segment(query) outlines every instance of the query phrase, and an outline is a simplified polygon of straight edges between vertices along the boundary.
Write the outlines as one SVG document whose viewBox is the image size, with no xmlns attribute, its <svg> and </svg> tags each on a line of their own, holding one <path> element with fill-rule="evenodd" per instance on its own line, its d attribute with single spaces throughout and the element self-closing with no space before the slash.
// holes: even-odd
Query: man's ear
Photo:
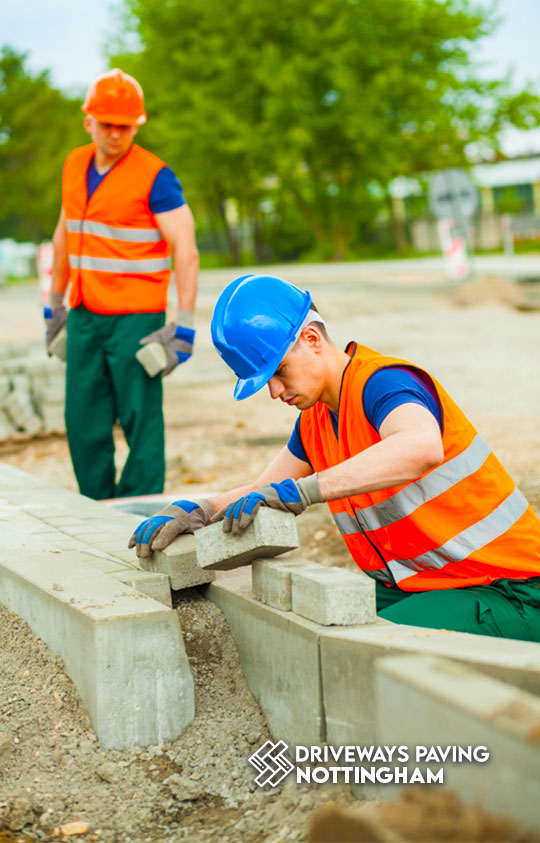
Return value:
<svg viewBox="0 0 540 843">
<path fill-rule="evenodd" d="M 91 135 L 91 119 L 89 116 L 85 116 L 83 120 L 83 126 L 86 132 L 90 133 Z"/>
<path fill-rule="evenodd" d="M 310 324 L 303 329 L 301 336 L 309 347 L 313 350 L 317 352 L 322 349 L 322 336 L 316 326 L 317 325 Z"/>
</svg>

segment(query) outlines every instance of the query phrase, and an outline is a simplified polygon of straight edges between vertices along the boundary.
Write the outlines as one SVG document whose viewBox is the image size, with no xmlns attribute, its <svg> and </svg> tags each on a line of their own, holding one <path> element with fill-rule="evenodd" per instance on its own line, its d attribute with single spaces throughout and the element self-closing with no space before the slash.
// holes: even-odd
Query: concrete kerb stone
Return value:
<svg viewBox="0 0 540 843">
<path fill-rule="evenodd" d="M 352 572 L 342 568 L 318 566 L 318 569 L 292 571 L 291 578 L 292 611 L 320 625 L 356 625 L 373 623 L 376 619 L 375 582 L 360 572 Z"/>
<path fill-rule="evenodd" d="M 448 658 L 468 665 L 485 674 L 499 678 L 513 685 L 540 694 L 540 648 L 536 643 L 394 624 L 378 618 L 373 625 L 356 628 L 327 628 L 320 637 L 321 677 L 325 707 L 327 739 L 332 745 L 377 744 L 381 741 L 376 730 L 375 672 L 377 659 L 384 656 L 420 654 Z"/>
<path fill-rule="evenodd" d="M 489 810 L 512 816 L 521 823 L 540 830 L 540 802 L 538 798 L 538 782 L 540 778 L 540 700 L 536 697 L 455 662 L 423 656 L 405 656 L 396 658 L 382 658 L 376 664 L 377 712 L 378 734 L 382 745 L 407 745 L 410 753 L 409 767 L 415 768 L 415 746 L 438 746 L 487 747 L 491 759 L 483 763 L 429 763 L 431 770 L 444 767 L 444 785 L 459 793 L 465 801 L 481 804 Z M 385 798 L 394 797 L 397 786 L 384 786 L 379 795 Z"/>
<path fill-rule="evenodd" d="M 242 568 L 234 571 L 219 573 L 215 582 L 200 590 L 223 611 L 232 632 L 248 687 L 263 710 L 269 728 L 274 738 L 284 739 L 290 748 L 299 745 L 317 745 L 324 741 L 324 715 L 321 694 L 318 643 L 318 627 L 290 613 L 284 613 L 251 598 L 250 570 Z"/>
<path fill-rule="evenodd" d="M 295 515 L 266 507 L 261 507 L 252 522 L 240 536 L 224 533 L 221 523 L 212 524 L 195 532 L 197 558 L 200 566 L 205 569 L 228 570 L 250 564 L 255 558 L 270 558 L 297 548 L 299 543 Z"/>
<path fill-rule="evenodd" d="M 168 575 L 157 573 L 152 573 L 140 570 L 133 570 L 129 568 L 120 572 L 112 572 L 112 576 L 118 581 L 143 594 L 171 608 L 172 608 L 171 590 Z"/>
<path fill-rule="evenodd" d="M 102 747 L 120 749 L 136 745 L 160 744 L 176 738 L 194 718 L 194 687 L 176 613 L 86 564 L 74 555 L 35 548 L 17 550 L 10 548 L 0 559 L 0 586 L 4 605 L 24 619 L 30 627 L 52 650 L 60 655 L 84 702 Z"/>
<path fill-rule="evenodd" d="M 252 598 L 249 571 L 242 568 L 235 571 L 218 573 L 216 582 L 204 589 L 204 594 L 222 609 L 231 628 L 248 685 L 263 709 L 273 736 L 285 740 L 290 746 L 314 744 L 324 741 L 335 746 L 380 743 L 376 728 L 375 668 L 377 659 L 384 656 L 417 654 L 443 656 L 478 669 L 485 674 L 496 675 L 515 687 L 525 686 L 540 694 L 540 648 L 532 642 L 514 641 L 467 634 L 399 625 L 377 618 L 374 624 L 358 627 L 321 627 L 290 612 L 282 612 Z M 319 706 L 315 709 L 312 703 L 316 698 Z"/>
<path fill-rule="evenodd" d="M 289 559 L 284 556 L 278 559 L 258 559 L 254 560 L 251 567 L 252 573 L 252 593 L 254 598 L 274 608 L 287 612 L 292 611 L 291 577 L 292 571 L 316 569 L 321 567 L 317 562 L 295 558 Z"/>
<path fill-rule="evenodd" d="M 151 572 L 158 572 L 169 576 L 171 588 L 175 590 L 192 587 L 210 582 L 215 578 L 214 572 L 205 570 L 199 567 L 195 544 L 195 538 L 193 534 L 184 534 L 175 539 L 169 546 L 162 551 L 154 551 L 150 557 L 141 558 L 140 563 L 143 570 Z"/>
</svg>

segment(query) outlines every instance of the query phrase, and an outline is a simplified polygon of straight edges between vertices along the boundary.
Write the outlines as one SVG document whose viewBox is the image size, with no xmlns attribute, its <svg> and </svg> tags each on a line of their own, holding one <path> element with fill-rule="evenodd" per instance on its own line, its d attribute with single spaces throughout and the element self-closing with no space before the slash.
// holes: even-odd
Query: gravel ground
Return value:
<svg viewBox="0 0 540 843">
<path fill-rule="evenodd" d="M 62 661 L 43 644 L 18 617 L 0 606 L 0 763 L 2 767 L 0 801 L 0 840 L 59 840 L 59 836 L 110 843 L 215 839 L 223 842 L 304 840 L 307 819 L 312 809 L 329 798 L 352 802 L 345 789 L 319 787 L 308 790 L 290 781 L 268 793 L 254 784 L 254 771 L 247 759 L 269 736 L 263 716 L 246 685 L 228 626 L 220 610 L 194 590 L 178 593 L 176 605 L 196 686 L 196 721 L 179 739 L 167 746 L 119 751 L 101 751 L 73 684 L 65 674 Z M 83 837 L 71 837 L 76 830 L 87 829 Z"/>
</svg>

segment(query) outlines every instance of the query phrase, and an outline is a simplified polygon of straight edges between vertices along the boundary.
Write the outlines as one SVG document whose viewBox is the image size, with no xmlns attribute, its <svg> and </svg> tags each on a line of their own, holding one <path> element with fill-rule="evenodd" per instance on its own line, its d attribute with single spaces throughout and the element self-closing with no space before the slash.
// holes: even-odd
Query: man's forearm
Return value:
<svg viewBox="0 0 540 843">
<path fill-rule="evenodd" d="M 67 288 L 69 281 L 70 269 L 65 224 L 62 216 L 53 235 L 53 263 L 52 272 L 51 293 L 64 294 Z"/>
<path fill-rule="evenodd" d="M 179 248 L 175 250 L 175 268 L 174 273 L 178 304 L 178 308 L 194 312 L 198 288 L 199 254 L 196 248 L 187 255 L 182 253 L 182 249 Z"/>
<path fill-rule="evenodd" d="M 393 434 L 345 461 L 317 474 L 322 499 L 327 501 L 344 497 L 393 487 L 416 479 L 429 469 L 441 462 L 435 448 L 426 449 L 422 436 L 414 432 Z"/>
</svg>

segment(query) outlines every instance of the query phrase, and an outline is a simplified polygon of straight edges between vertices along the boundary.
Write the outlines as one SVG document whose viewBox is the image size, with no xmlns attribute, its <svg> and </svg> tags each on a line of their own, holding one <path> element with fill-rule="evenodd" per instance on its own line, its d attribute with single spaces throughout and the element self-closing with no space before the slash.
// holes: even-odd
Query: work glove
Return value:
<svg viewBox="0 0 540 843">
<path fill-rule="evenodd" d="M 211 523 L 214 512 L 214 505 L 208 499 L 199 499 L 198 501 L 180 500 L 174 502 L 141 523 L 135 530 L 128 543 L 129 548 L 136 547 L 136 553 L 138 557 L 149 557 L 154 550 L 163 550 L 179 535 L 185 533 L 191 533 Z"/>
<path fill-rule="evenodd" d="M 273 483 L 262 486 L 218 511 L 212 519 L 213 522 L 223 520 L 223 531 L 235 535 L 240 535 L 253 520 L 260 506 L 265 506 L 299 515 L 311 504 L 322 502 L 322 500 L 316 473 L 308 477 L 297 480 L 287 479 L 279 483 Z"/>
<path fill-rule="evenodd" d="M 161 377 L 168 375 L 176 366 L 187 361 L 191 357 L 196 332 L 194 328 L 194 312 L 178 308 L 177 321 L 169 323 L 159 330 L 155 331 L 141 339 L 141 346 L 151 342 L 159 342 L 164 346 L 167 356 L 167 364 L 161 373 Z"/>
<path fill-rule="evenodd" d="M 49 299 L 49 306 L 44 307 L 43 314 L 46 327 L 46 348 L 50 357 L 52 353 L 48 350 L 52 341 L 59 332 L 66 324 L 68 315 L 67 310 L 63 303 L 63 294 L 52 292 Z"/>
</svg>

